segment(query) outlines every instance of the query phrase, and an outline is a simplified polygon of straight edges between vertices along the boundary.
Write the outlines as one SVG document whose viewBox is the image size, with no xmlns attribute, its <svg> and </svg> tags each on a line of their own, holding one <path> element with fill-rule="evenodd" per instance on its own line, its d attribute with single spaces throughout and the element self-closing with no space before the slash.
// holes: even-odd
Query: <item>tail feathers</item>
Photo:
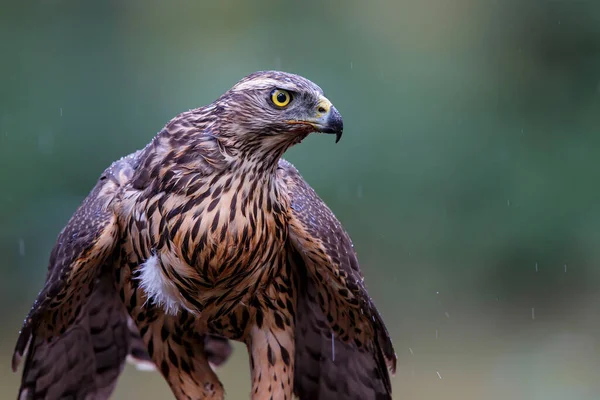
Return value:
<svg viewBox="0 0 600 400">
<path fill-rule="evenodd" d="M 135 366 L 138 370 L 147 371 L 154 371 L 156 367 L 146 349 L 146 347 L 133 320 L 129 319 L 130 339 L 130 349 L 127 357 L 127 361 Z M 215 335 L 206 335 L 204 338 L 204 351 L 211 367 L 214 370 L 228 360 L 232 352 L 232 347 L 228 339 Z"/>
</svg>

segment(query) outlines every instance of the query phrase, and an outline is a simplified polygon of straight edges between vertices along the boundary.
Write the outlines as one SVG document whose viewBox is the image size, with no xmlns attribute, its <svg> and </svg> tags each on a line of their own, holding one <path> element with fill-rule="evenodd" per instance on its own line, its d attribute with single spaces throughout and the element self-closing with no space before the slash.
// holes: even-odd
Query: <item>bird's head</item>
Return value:
<svg viewBox="0 0 600 400">
<path fill-rule="evenodd" d="M 324 96 L 321 88 L 309 80 L 297 75 L 276 71 L 260 71 L 245 77 L 216 101 L 215 105 L 219 110 L 220 117 L 226 128 L 224 133 L 246 145 L 254 147 L 259 146 L 265 148 L 286 148 L 300 141 L 312 132 L 336 134 L 336 143 L 342 137 L 343 124 L 341 115 L 328 99 Z"/>
</svg>

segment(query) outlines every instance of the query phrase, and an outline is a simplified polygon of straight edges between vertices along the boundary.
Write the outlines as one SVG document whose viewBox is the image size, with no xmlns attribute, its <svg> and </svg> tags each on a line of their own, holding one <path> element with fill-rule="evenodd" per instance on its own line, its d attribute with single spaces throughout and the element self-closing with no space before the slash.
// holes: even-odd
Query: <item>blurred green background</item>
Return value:
<svg viewBox="0 0 600 400">
<path fill-rule="evenodd" d="M 57 234 L 105 167 L 116 159 L 144 146 L 178 112 L 210 103 L 242 77 L 259 69 L 279 69 L 300 74 L 318 83 L 344 116 L 346 133 L 338 146 L 331 138 L 315 135 L 286 154 L 334 211 L 354 239 L 371 294 L 389 326 L 400 359 L 393 382 L 396 399 L 600 399 L 600 270 L 600 165 L 600 3 L 591 1 L 455 0 L 362 1 L 78 1 L 4 2 L 0 6 L 0 252 L 0 398 L 15 398 L 20 375 L 10 373 L 9 360 L 21 321 L 42 285 L 48 256 Z M 158 373 L 140 373 L 128 367 L 113 398 L 172 398 Z M 234 358 L 219 372 L 231 399 L 249 398 L 248 359 L 244 347 L 236 346 Z"/>
</svg>

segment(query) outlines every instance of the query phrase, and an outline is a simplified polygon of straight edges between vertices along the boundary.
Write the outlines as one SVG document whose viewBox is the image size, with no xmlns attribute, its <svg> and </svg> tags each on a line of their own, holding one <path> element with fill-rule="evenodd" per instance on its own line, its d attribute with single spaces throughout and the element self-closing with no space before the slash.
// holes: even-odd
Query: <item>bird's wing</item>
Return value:
<svg viewBox="0 0 600 400">
<path fill-rule="evenodd" d="M 129 347 L 130 335 L 127 324 L 128 316 L 114 288 L 111 277 L 105 273 L 96 283 L 88 300 L 83 306 L 74 323 L 68 327 L 60 336 L 49 342 L 41 336 L 33 335 L 26 359 L 18 399 L 59 399 L 67 397 L 80 398 L 108 399 L 114 388 L 122 370 Z"/>
<path fill-rule="evenodd" d="M 23 356 L 27 352 L 19 398 L 30 399 L 46 399 L 61 398 L 73 393 L 77 399 L 84 394 L 94 394 L 95 398 L 105 398 L 104 391 L 110 393 L 128 350 L 129 335 L 125 310 L 116 293 L 110 272 L 111 258 L 116 246 L 119 231 L 116 214 L 113 207 L 120 186 L 130 178 L 133 168 L 133 154 L 116 162 L 103 173 L 95 187 L 74 214 L 67 225 L 61 232 L 51 254 L 46 281 L 24 322 L 13 356 L 12 367 L 16 370 Z"/>
<path fill-rule="evenodd" d="M 367 292 L 352 243 L 348 235 L 330 210 L 290 163 L 281 159 L 278 172 L 280 181 L 287 191 L 290 201 L 290 250 L 288 259 L 298 271 L 300 283 L 297 316 L 295 393 L 302 399 L 391 399 L 391 384 L 388 370 L 395 372 L 396 356 L 388 332 L 380 315 Z"/>
</svg>

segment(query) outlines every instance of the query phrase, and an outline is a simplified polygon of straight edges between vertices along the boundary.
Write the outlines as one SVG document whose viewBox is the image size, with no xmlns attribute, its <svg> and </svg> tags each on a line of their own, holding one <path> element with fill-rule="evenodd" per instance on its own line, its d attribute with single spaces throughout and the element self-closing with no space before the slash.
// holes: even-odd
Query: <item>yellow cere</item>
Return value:
<svg viewBox="0 0 600 400">
<path fill-rule="evenodd" d="M 290 103 L 291 99 L 291 95 L 287 91 L 279 89 L 277 89 L 272 92 L 271 98 L 274 104 L 279 107 L 284 107 L 288 105 Z"/>
<path fill-rule="evenodd" d="M 332 105 L 330 101 L 326 98 L 322 96 L 317 107 L 317 117 L 322 117 L 323 115 L 324 114 L 329 112 Z"/>
</svg>

